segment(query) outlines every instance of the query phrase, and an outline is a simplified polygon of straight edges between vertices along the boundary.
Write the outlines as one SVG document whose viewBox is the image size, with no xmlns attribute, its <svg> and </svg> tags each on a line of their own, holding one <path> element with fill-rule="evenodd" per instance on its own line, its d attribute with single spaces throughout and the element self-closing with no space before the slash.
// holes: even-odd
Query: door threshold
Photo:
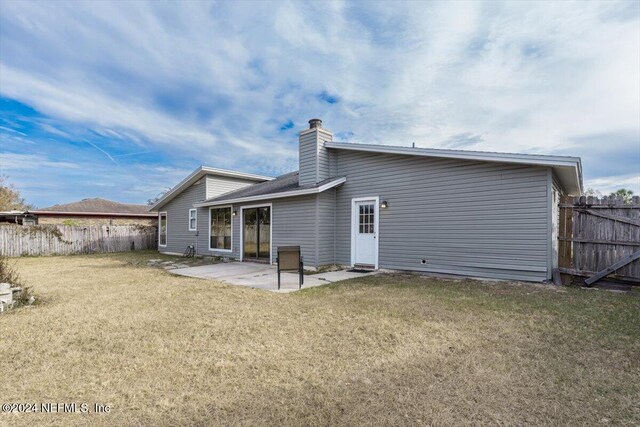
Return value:
<svg viewBox="0 0 640 427">
<path fill-rule="evenodd" d="M 268 259 L 243 259 L 242 262 L 248 262 L 266 264 L 270 264 L 270 260 Z"/>
<path fill-rule="evenodd" d="M 369 272 L 370 271 L 374 271 L 376 270 L 375 265 L 363 264 L 354 264 L 352 267 L 353 270 L 365 270 Z"/>
</svg>

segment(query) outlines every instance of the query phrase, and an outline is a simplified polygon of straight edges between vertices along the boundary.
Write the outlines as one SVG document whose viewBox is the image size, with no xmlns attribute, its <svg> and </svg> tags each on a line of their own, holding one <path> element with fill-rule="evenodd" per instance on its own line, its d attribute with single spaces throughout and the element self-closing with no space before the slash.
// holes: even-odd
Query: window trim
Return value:
<svg viewBox="0 0 640 427">
<path fill-rule="evenodd" d="M 188 210 L 188 227 L 189 231 L 197 231 L 197 209 L 193 208 Z M 195 227 L 193 228 L 191 228 L 191 220 L 193 219 L 195 222 Z M 192 219 L 191 216 L 191 212 L 194 212 L 195 214 L 193 218 Z"/>
<path fill-rule="evenodd" d="M 232 205 L 226 205 L 224 206 L 213 206 L 209 208 L 208 221 L 208 250 L 214 252 L 233 253 L 234 244 L 233 241 L 233 232 L 234 224 L 233 209 Z M 214 209 L 230 209 L 231 227 L 231 248 L 229 249 L 211 248 L 211 219 L 212 215 L 211 214 Z"/>
<path fill-rule="evenodd" d="M 167 211 L 160 211 L 162 212 L 158 212 L 158 246 L 161 247 L 167 247 L 168 241 L 168 216 Z M 161 234 L 162 230 L 161 223 L 161 218 L 164 214 L 166 223 L 165 230 L 165 245 L 161 244 Z"/>
</svg>

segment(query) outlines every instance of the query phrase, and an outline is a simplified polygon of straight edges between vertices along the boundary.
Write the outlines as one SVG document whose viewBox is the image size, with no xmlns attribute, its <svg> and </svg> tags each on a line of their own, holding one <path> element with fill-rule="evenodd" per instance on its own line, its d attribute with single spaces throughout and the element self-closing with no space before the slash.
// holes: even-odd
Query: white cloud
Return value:
<svg viewBox="0 0 640 427">
<path fill-rule="evenodd" d="M 4 2 L 1 18 L 0 93 L 32 106 L 45 114 L 141 145 L 216 166 L 275 174 L 295 168 L 297 152 L 295 133 L 279 134 L 280 124 L 292 118 L 298 131 L 308 118 L 320 116 L 334 132 L 353 132 L 353 141 L 440 147 L 463 135 L 474 135 L 470 149 L 551 153 L 561 151 L 591 160 L 589 144 L 575 142 L 591 135 L 625 133 L 640 136 L 640 7 L 637 2 L 511 2 L 311 3 L 281 2 L 166 3 L 154 2 L 117 3 L 87 2 L 62 3 Z M 630 161 L 640 161 L 640 139 L 617 149 L 628 150 Z M 323 90 L 340 98 L 331 106 L 316 97 Z M 597 174 L 624 181 L 613 168 Z M 587 180 L 592 169 L 587 163 L 584 168 Z M 629 183 L 639 193 L 640 184 Z"/>
<path fill-rule="evenodd" d="M 640 187 L 640 174 L 636 175 L 630 175 L 618 176 L 604 177 L 588 180 L 585 183 L 585 189 L 593 188 L 599 191 L 604 195 L 607 195 L 621 188 L 633 189 L 635 195 L 640 195 L 640 191 L 636 190 Z"/>
<path fill-rule="evenodd" d="M 25 199 L 42 207 L 60 203 L 66 203 L 90 197 L 99 197 L 133 203 L 142 203 L 166 189 L 171 187 L 193 171 L 185 168 L 157 165 L 136 165 L 118 166 L 108 163 L 84 159 L 78 163 L 58 161 L 41 154 L 24 154 L 0 153 L 0 174 L 8 176 L 11 183 L 15 184 Z"/>
<path fill-rule="evenodd" d="M 6 153 L 0 153 L 0 173 L 5 174 L 11 174 L 21 172 L 27 169 L 29 170 L 39 168 L 56 168 L 77 169 L 81 169 L 83 166 L 77 163 L 51 160 L 41 155 Z"/>
</svg>

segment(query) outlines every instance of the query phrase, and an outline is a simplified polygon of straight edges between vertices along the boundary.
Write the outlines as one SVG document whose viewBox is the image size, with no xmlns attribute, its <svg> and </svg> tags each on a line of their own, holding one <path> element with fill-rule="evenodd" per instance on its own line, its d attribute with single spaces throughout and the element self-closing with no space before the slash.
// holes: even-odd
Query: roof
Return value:
<svg viewBox="0 0 640 427">
<path fill-rule="evenodd" d="M 27 211 L 32 214 L 43 215 L 59 215 L 63 214 L 84 215 L 101 215 L 124 216 L 138 216 L 151 217 L 156 216 L 148 212 L 148 206 L 140 204 L 130 204 L 99 198 L 89 198 L 65 204 L 58 204 L 42 209 Z"/>
<path fill-rule="evenodd" d="M 25 211 L 16 210 L 12 210 L 10 211 L 2 211 L 1 210 L 0 215 L 20 215 L 27 214 L 27 212 Z"/>
<path fill-rule="evenodd" d="M 213 175 L 237 178 L 243 179 L 251 181 L 262 182 L 272 180 L 272 177 L 250 174 L 234 171 L 203 166 L 201 166 L 196 169 L 187 177 L 167 192 L 154 204 L 147 210 L 152 211 L 157 211 L 158 208 L 174 198 L 184 190 L 203 177 L 207 175 Z"/>
<path fill-rule="evenodd" d="M 343 177 L 335 177 L 324 180 L 316 184 L 304 185 L 299 185 L 299 173 L 296 171 L 278 177 L 270 181 L 257 184 L 237 190 L 194 204 L 195 207 L 214 206 L 252 201 L 317 194 L 340 185 L 347 180 Z"/>
<path fill-rule="evenodd" d="M 380 145 L 337 142 L 326 142 L 325 147 L 331 149 L 351 150 L 378 153 L 458 159 L 522 164 L 552 167 L 561 183 L 570 194 L 582 194 L 582 169 L 580 157 L 528 154 L 506 153 L 474 151 L 392 146 L 388 145 Z"/>
</svg>

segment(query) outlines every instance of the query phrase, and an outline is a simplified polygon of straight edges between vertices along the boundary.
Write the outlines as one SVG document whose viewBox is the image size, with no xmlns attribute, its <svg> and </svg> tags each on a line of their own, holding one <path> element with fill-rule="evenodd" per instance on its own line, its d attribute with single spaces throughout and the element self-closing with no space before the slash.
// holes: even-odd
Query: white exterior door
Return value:
<svg viewBox="0 0 640 427">
<path fill-rule="evenodd" d="M 371 199 L 363 200 L 357 199 L 353 201 L 352 210 L 352 263 L 355 265 L 362 265 L 371 266 L 377 269 L 377 256 L 378 244 L 377 240 L 378 224 L 377 199 Z"/>
</svg>

